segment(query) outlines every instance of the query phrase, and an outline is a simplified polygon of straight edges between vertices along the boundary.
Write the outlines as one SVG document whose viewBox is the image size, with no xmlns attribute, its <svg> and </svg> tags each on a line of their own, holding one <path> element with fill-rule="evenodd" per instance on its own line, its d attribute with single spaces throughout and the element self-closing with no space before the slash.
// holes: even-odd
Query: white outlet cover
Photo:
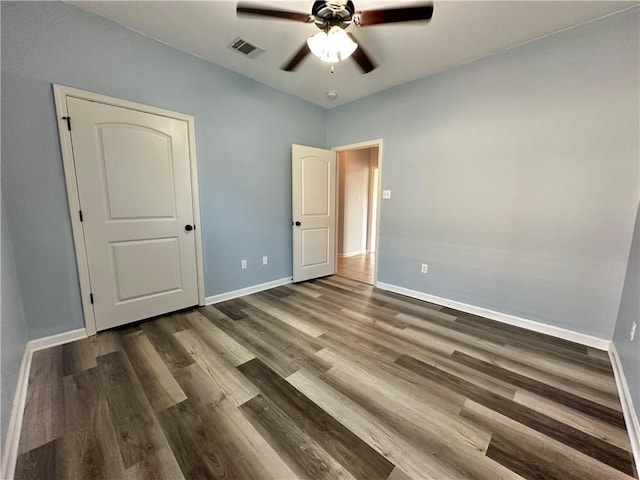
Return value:
<svg viewBox="0 0 640 480">
<path fill-rule="evenodd" d="M 267 265 L 268 263 L 268 256 L 263 256 L 262 259 L 262 263 L 263 265 Z"/>
<path fill-rule="evenodd" d="M 390 199 L 391 197 L 391 190 L 383 190 L 382 194 L 382 198 L 385 199 Z"/>
</svg>

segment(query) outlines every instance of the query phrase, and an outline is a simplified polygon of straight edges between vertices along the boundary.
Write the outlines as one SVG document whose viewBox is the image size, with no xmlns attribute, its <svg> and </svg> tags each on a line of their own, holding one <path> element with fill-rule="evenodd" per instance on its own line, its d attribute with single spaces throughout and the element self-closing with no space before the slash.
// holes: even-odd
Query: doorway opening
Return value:
<svg viewBox="0 0 640 480">
<path fill-rule="evenodd" d="M 380 169 L 381 165 L 381 139 L 371 142 L 335 148 L 338 153 L 337 218 L 337 256 L 336 267 L 337 275 L 369 284 L 375 285 L 376 279 L 377 239 L 378 233 Z"/>
</svg>

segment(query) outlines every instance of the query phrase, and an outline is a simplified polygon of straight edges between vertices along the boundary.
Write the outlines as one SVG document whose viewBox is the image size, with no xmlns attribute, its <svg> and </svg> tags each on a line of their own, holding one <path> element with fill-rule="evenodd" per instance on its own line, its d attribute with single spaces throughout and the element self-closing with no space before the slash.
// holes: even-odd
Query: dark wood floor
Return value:
<svg viewBox="0 0 640 480">
<path fill-rule="evenodd" d="M 630 447 L 608 356 L 597 350 L 385 292 L 339 277 L 328 278 L 279 288 L 211 306 L 162 317 L 34 354 L 16 474 L 16 479 L 198 479 L 203 478 L 404 480 L 409 479 L 502 479 L 581 480 L 630 479 L 634 474 Z"/>
</svg>

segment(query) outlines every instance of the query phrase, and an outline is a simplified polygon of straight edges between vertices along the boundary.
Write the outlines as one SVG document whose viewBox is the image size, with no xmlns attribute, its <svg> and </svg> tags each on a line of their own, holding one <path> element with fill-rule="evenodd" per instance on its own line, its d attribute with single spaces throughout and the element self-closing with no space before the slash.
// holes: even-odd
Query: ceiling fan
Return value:
<svg viewBox="0 0 640 480">
<path fill-rule="evenodd" d="M 433 13 L 433 5 L 429 3 L 420 4 L 396 8 L 390 8 L 362 11 L 356 11 L 353 2 L 349 0 L 316 0 L 313 4 L 310 14 L 278 9 L 266 8 L 255 4 L 239 3 L 236 10 L 238 15 L 266 17 L 305 23 L 314 23 L 321 31 L 308 38 L 306 43 L 294 54 L 286 64 L 281 67 L 283 71 L 294 71 L 310 52 L 326 62 L 333 64 L 351 57 L 365 74 L 375 69 L 376 65 L 352 34 L 344 31 L 353 24 L 362 27 L 390 23 L 394 23 L 414 21 L 429 21 Z"/>
</svg>

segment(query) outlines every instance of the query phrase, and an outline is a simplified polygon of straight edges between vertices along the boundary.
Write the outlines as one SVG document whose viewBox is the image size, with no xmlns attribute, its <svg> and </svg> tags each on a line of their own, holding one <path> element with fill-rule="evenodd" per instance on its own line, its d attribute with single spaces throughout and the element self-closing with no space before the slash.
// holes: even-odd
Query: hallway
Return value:
<svg viewBox="0 0 640 480">
<path fill-rule="evenodd" d="M 337 275 L 358 281 L 373 285 L 374 281 L 375 259 L 375 254 L 366 253 L 349 257 L 338 257 L 338 266 Z"/>
</svg>

